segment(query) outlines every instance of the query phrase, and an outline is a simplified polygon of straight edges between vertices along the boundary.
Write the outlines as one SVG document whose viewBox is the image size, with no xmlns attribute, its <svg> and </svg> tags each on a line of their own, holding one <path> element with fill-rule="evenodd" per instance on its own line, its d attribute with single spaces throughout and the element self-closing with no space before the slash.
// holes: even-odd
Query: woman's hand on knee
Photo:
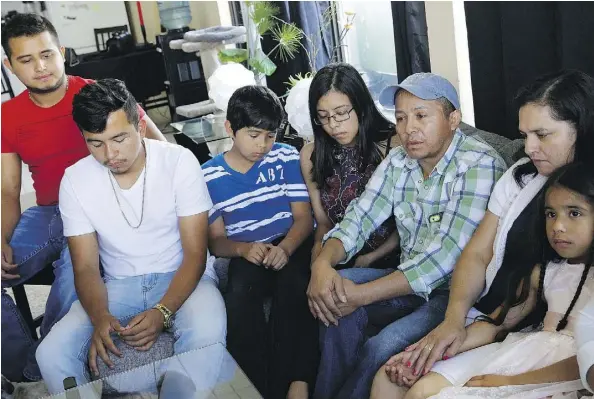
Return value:
<svg viewBox="0 0 594 399">
<path fill-rule="evenodd" d="M 466 331 L 465 326 L 455 322 L 451 322 L 446 319 L 437 327 L 426 336 L 418 342 L 406 348 L 405 352 L 412 352 L 409 360 L 414 370 L 415 374 L 423 375 L 429 372 L 435 363 L 440 360 L 445 360 L 457 354 L 462 344 L 466 338 Z"/>
</svg>

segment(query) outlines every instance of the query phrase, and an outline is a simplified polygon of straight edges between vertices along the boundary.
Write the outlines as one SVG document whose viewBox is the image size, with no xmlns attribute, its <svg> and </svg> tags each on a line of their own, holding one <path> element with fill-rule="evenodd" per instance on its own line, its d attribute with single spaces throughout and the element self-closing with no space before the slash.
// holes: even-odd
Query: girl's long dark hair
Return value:
<svg viewBox="0 0 594 399">
<path fill-rule="evenodd" d="M 573 126 L 576 132 L 576 139 L 574 147 L 573 161 L 580 162 L 585 162 L 592 157 L 591 152 L 594 147 L 594 78 L 583 72 L 576 70 L 565 70 L 540 77 L 520 90 L 516 98 L 516 102 L 519 108 L 529 104 L 535 104 L 549 107 L 555 120 L 568 122 Z M 518 167 L 514 172 L 514 176 L 519 185 L 523 186 L 523 177 L 527 175 L 537 175 L 537 169 L 531 161 Z"/>
<path fill-rule="evenodd" d="M 530 290 L 530 277 L 535 266 L 543 261 L 543 253 L 542 248 L 544 235 L 534 234 L 535 231 L 544 231 L 543 218 L 540 207 L 542 189 L 530 202 L 515 220 L 507 236 L 505 249 L 502 263 L 488 292 L 483 298 L 476 303 L 475 308 L 485 314 L 493 313 L 498 307 L 503 306 L 497 318 L 480 317 L 497 325 L 501 325 L 510 309 L 527 300 Z M 517 326 L 518 331 L 528 325 L 538 323 L 544 316 L 546 309 L 540 302 L 535 311 Z M 517 290 L 521 283 L 521 288 L 519 296 Z"/>
<path fill-rule="evenodd" d="M 395 126 L 384 118 L 375 106 L 373 99 L 359 72 L 351 65 L 344 63 L 334 63 L 324 67 L 317 72 L 312 81 L 309 92 L 309 107 L 314 136 L 314 150 L 311 157 L 312 165 L 312 178 L 319 188 L 324 186 L 333 169 L 333 151 L 336 146 L 340 145 L 324 131 L 323 126 L 316 125 L 314 120 L 317 116 L 317 106 L 319 99 L 332 90 L 345 94 L 350 100 L 359 121 L 358 137 L 356 144 L 359 148 L 362 162 L 360 166 L 360 172 L 365 171 L 370 164 L 377 165 L 382 161 L 382 155 L 378 143 L 388 139 L 388 148 L 390 138 L 395 132 Z"/>
<path fill-rule="evenodd" d="M 530 257 L 523 257 L 515 258 L 513 254 L 506 249 L 502 266 L 498 275 L 504 276 L 506 288 L 501 302 L 502 310 L 495 319 L 487 319 L 497 325 L 501 325 L 511 308 L 525 302 L 528 297 L 530 289 L 530 279 L 535 263 L 531 263 L 530 258 L 534 256 L 536 251 L 540 251 L 542 255 L 539 262 L 541 266 L 537 296 L 537 307 L 527 320 L 529 323 L 523 322 L 513 330 L 518 330 L 528 325 L 540 322 L 546 312 L 546 306 L 543 301 L 544 280 L 547 264 L 551 262 L 559 262 L 563 260 L 552 248 L 547 237 L 544 212 L 546 195 L 549 190 L 554 187 L 563 187 L 584 197 L 594 209 L 594 171 L 588 163 L 578 162 L 573 162 L 558 169 L 552 174 L 540 193 L 535 199 L 537 214 L 533 224 L 534 230 L 541 234 L 527 234 L 521 242 Z M 570 305 L 557 326 L 557 332 L 567 327 L 568 318 L 580 295 L 590 269 L 594 262 L 594 243 L 591 243 L 584 269 L 578 286 Z M 517 288 L 521 284 L 520 295 L 517 294 Z M 531 240 L 530 236 L 538 237 L 538 240 Z M 499 273 L 504 269 L 507 273 Z M 535 250 L 529 250 L 535 245 Z"/>
<path fill-rule="evenodd" d="M 560 168 L 551 175 L 544 188 L 548 190 L 553 187 L 561 187 L 578 194 L 585 198 L 593 209 L 594 207 L 594 172 L 591 163 L 578 162 L 574 162 L 570 164 Z M 580 295 L 590 269 L 593 265 L 594 261 L 594 243 L 590 243 L 589 252 L 581 278 L 575 294 L 570 304 L 563 317 L 558 324 L 557 331 L 564 329 L 567 326 L 568 318 Z M 549 241 L 545 239 L 545 244 L 543 247 L 543 258 L 556 261 L 562 260 L 550 245 Z M 541 270 L 539 289 L 540 298 L 542 294 L 546 263 L 543 262 L 543 266 Z M 544 200 L 542 203 L 544 216 Z"/>
</svg>

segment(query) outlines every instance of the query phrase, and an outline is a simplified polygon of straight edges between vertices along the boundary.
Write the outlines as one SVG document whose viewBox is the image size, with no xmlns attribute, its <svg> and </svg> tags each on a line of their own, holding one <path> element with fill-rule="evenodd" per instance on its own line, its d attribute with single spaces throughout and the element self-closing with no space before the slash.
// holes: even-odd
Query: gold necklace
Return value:
<svg viewBox="0 0 594 399">
<path fill-rule="evenodd" d="M 144 177 L 143 180 L 143 189 L 141 209 L 141 214 L 139 223 L 135 226 L 132 225 L 123 210 L 118 196 L 115 187 L 113 180 L 115 179 L 109 169 L 107 170 L 109 179 L 111 184 L 114 195 L 121 213 L 128 225 L 133 229 L 138 229 L 142 223 L 144 214 L 145 205 L 146 183 L 148 171 L 148 153 L 144 141 L 142 142 L 145 153 Z"/>
</svg>

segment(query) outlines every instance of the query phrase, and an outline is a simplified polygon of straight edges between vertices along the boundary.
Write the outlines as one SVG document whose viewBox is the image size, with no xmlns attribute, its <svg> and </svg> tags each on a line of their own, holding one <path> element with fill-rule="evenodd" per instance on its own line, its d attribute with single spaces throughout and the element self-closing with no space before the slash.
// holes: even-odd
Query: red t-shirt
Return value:
<svg viewBox="0 0 594 399">
<path fill-rule="evenodd" d="M 31 173 L 38 205 L 54 205 L 58 203 L 60 183 L 66 168 L 74 164 L 85 156 L 89 155 L 89 151 L 80 131 L 72 118 L 72 103 L 74 95 L 78 93 L 82 87 L 95 81 L 74 76 L 68 76 L 69 82 L 68 89 L 63 99 L 55 105 L 49 108 L 43 108 L 36 105 L 29 97 L 27 90 L 13 99 L 2 104 L 1 133 L 1 153 L 17 153 L 25 164 L 27 164 Z M 144 117 L 145 113 L 139 105 L 140 118 Z"/>
</svg>

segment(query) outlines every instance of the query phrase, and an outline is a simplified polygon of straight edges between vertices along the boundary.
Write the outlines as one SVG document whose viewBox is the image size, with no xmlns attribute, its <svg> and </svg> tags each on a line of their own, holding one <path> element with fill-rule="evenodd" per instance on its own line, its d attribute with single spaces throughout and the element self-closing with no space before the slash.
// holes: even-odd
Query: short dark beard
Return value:
<svg viewBox="0 0 594 399">
<path fill-rule="evenodd" d="M 63 73 L 62 77 L 59 80 L 54 86 L 47 88 L 41 89 L 27 86 L 27 90 L 28 89 L 30 93 L 37 94 L 42 94 L 40 95 L 52 93 L 56 91 L 61 88 L 64 84 L 66 80 L 66 73 Z"/>
</svg>

